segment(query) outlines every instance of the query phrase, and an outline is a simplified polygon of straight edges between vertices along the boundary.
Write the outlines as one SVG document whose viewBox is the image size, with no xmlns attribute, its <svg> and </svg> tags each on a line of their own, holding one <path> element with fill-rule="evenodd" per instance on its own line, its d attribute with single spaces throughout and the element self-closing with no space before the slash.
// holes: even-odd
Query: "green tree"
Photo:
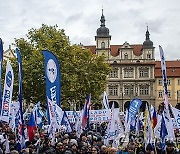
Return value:
<svg viewBox="0 0 180 154">
<path fill-rule="evenodd" d="M 58 29 L 57 25 L 55 26 L 50 26 L 44 24 L 38 29 L 33 28 L 29 30 L 26 38 L 15 39 L 15 45 L 20 49 L 22 58 L 23 74 L 23 98 L 27 103 L 31 102 L 36 103 L 37 101 L 46 102 L 45 91 L 45 84 L 44 65 L 44 61 L 42 53 L 42 49 L 47 49 L 54 53 L 57 57 L 59 61 L 61 70 L 61 101 L 64 106 L 68 106 L 74 102 L 80 105 L 84 103 L 85 98 L 87 94 L 91 93 L 93 103 L 94 102 L 99 102 L 100 96 L 104 91 L 106 84 L 106 78 L 110 70 L 110 66 L 105 61 L 105 56 L 98 56 L 92 53 L 88 50 L 76 45 L 70 45 L 70 42 L 63 29 Z M 18 90 L 17 71 L 17 60 L 13 58 L 12 63 L 15 72 L 14 97 L 17 97 Z"/>
</svg>

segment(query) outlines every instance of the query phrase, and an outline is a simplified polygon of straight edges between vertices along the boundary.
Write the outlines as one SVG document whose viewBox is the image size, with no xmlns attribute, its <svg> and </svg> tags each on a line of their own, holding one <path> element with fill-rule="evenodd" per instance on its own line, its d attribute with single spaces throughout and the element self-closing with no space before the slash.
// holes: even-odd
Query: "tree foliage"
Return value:
<svg viewBox="0 0 180 154">
<path fill-rule="evenodd" d="M 40 101 L 45 104 L 46 99 L 45 94 L 45 84 L 44 65 L 44 61 L 42 53 L 42 49 L 47 49 L 54 53 L 57 57 L 59 61 L 61 70 L 61 99 L 63 106 L 68 106 L 74 102 L 79 104 L 84 104 L 85 97 L 90 93 L 92 97 L 93 102 L 98 102 L 102 93 L 105 89 L 106 83 L 106 78 L 110 71 L 110 67 L 105 61 L 105 56 L 98 56 L 92 53 L 88 50 L 76 45 L 70 45 L 70 42 L 63 29 L 58 29 L 57 25 L 55 26 L 50 26 L 43 24 L 38 30 L 33 28 L 29 30 L 26 38 L 15 39 L 15 46 L 20 49 L 21 53 L 23 70 L 23 98 L 27 103 Z M 17 97 L 18 89 L 17 70 L 17 60 L 12 58 L 12 64 L 15 72 L 14 97 Z"/>
</svg>

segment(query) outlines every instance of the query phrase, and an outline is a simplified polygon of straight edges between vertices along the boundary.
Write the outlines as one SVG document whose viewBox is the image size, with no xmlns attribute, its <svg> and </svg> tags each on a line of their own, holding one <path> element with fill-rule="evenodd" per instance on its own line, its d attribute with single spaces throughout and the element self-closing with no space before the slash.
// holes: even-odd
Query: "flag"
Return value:
<svg viewBox="0 0 180 154">
<path fill-rule="evenodd" d="M 82 115 L 82 110 L 79 115 L 79 117 L 77 114 L 77 119 L 75 125 L 76 135 L 79 139 L 82 132 L 83 132 L 82 129 L 82 117 L 81 119 Z"/>
<path fill-rule="evenodd" d="M 161 61 L 161 65 L 162 75 L 163 81 L 164 97 L 164 105 L 165 103 L 164 112 L 164 120 L 167 127 L 168 137 L 170 139 L 175 139 L 175 135 L 174 133 L 173 126 L 169 111 L 168 93 L 167 84 L 166 66 L 164 53 L 162 48 L 163 47 L 159 46 Z"/>
<path fill-rule="evenodd" d="M 33 141 L 34 139 L 34 137 L 36 126 L 34 117 L 33 112 L 31 112 L 28 124 L 27 126 L 28 132 L 29 141 Z"/>
<path fill-rule="evenodd" d="M 104 143 L 107 147 L 109 144 L 109 140 L 114 140 L 116 135 L 116 131 L 115 120 L 115 116 L 114 105 L 114 101 L 111 109 L 111 114 L 110 123 L 109 121 L 105 134 L 104 139 Z M 116 143 L 115 143 L 113 144 L 118 144 Z"/>
<path fill-rule="evenodd" d="M 103 102 L 105 109 L 110 109 L 109 106 L 109 104 L 106 92 L 104 90 L 103 98 Z"/>
<path fill-rule="evenodd" d="M 154 108 L 151 104 L 151 115 L 152 119 L 151 117 L 152 121 L 152 122 L 153 127 L 154 129 L 157 124 L 157 116 L 155 106 Z"/>
<path fill-rule="evenodd" d="M 128 118 L 129 123 L 130 121 L 130 125 L 135 126 L 135 118 L 136 114 L 138 111 L 142 103 L 142 101 L 140 99 L 136 98 L 132 100 L 129 107 Z"/>
<path fill-rule="evenodd" d="M 177 127 L 179 130 L 180 132 L 180 110 L 176 108 L 172 107 L 171 107 L 174 117 L 174 118 L 176 122 Z"/>
<path fill-rule="evenodd" d="M 165 122 L 163 114 L 162 115 L 161 126 L 160 135 L 162 148 L 163 150 L 165 146 L 165 138 L 168 134 L 167 128 Z"/>
<path fill-rule="evenodd" d="M 2 109 L 1 104 L 2 106 L 1 102 L 2 104 L 2 88 L 1 83 L 2 69 L 3 55 L 3 43 L 1 37 L 0 40 L 0 114 L 1 112 L 1 107 Z"/>
<path fill-rule="evenodd" d="M 40 107 L 40 102 L 38 102 L 34 107 L 32 111 L 34 116 L 34 119 L 37 126 L 38 124 L 38 127 L 42 128 L 43 124 L 43 120 L 44 114 L 41 110 Z"/>
<path fill-rule="evenodd" d="M 1 116 L 1 120 L 5 121 L 5 122 L 9 123 L 10 109 L 12 97 L 13 89 L 14 75 L 12 67 L 9 61 L 7 61 L 6 70 L 4 85 L 4 89 L 2 101 Z"/>
<path fill-rule="evenodd" d="M 87 95 L 89 96 L 86 98 L 84 107 L 82 117 L 82 129 L 85 129 L 87 122 L 88 124 L 89 112 L 91 97 L 91 95 Z"/>
<path fill-rule="evenodd" d="M 146 147 L 149 143 L 151 144 L 154 144 L 154 138 L 152 126 L 151 119 L 151 117 L 148 107 L 147 103 L 146 106 L 145 114 L 144 123 L 144 133 L 145 145 L 145 149 Z"/>
<path fill-rule="evenodd" d="M 53 102 L 48 98 L 47 101 L 48 99 L 48 108 L 50 112 L 49 115 L 48 119 L 50 119 L 50 123 L 51 125 L 51 120 L 53 120 L 53 128 L 54 126 L 56 130 L 57 129 L 61 126 L 61 122 L 63 117 L 64 112 L 62 110 L 57 104 Z"/>
<path fill-rule="evenodd" d="M 18 62 L 18 72 L 19 88 L 18 96 L 19 106 L 20 106 L 19 109 L 19 113 L 20 115 L 18 120 L 19 124 L 18 135 L 18 151 L 19 151 L 25 147 L 25 142 L 24 127 L 23 111 L 22 100 L 22 61 L 20 52 L 16 47 L 16 51 Z"/>
<path fill-rule="evenodd" d="M 161 63 L 161 67 L 162 73 L 163 83 L 164 95 L 168 95 L 167 82 L 166 67 L 165 59 L 164 52 L 161 46 L 159 46 L 160 53 Z M 168 103 L 169 105 L 168 100 L 167 100 L 165 101 L 164 102 L 167 109 L 168 107 Z"/>
<path fill-rule="evenodd" d="M 154 129 L 154 133 L 156 138 L 160 138 L 160 134 L 161 126 L 162 116 L 161 115 L 157 115 L 157 124 Z"/>
<path fill-rule="evenodd" d="M 68 132 L 70 132 L 68 133 L 72 132 L 72 128 L 66 113 L 64 110 L 64 114 L 61 122 L 61 125 L 64 125 L 66 127 L 67 131 Z"/>
</svg>

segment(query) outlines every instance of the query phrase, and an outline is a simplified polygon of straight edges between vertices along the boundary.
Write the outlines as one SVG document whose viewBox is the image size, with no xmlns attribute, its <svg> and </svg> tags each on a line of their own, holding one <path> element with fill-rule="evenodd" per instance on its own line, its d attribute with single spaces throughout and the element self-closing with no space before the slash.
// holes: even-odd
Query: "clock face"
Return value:
<svg viewBox="0 0 180 154">
<path fill-rule="evenodd" d="M 57 68 L 55 63 L 54 60 L 50 59 L 49 58 L 47 65 L 47 76 L 50 82 L 52 83 L 56 80 L 57 74 Z"/>
</svg>

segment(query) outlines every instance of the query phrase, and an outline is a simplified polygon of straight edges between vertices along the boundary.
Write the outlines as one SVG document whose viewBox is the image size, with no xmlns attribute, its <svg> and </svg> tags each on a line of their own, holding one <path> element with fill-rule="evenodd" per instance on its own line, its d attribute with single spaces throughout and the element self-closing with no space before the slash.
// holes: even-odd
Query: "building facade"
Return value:
<svg viewBox="0 0 180 154">
<path fill-rule="evenodd" d="M 168 99 L 170 103 L 174 106 L 176 106 L 180 101 L 180 61 L 178 60 L 176 61 L 166 61 L 166 68 L 167 76 L 168 94 Z M 161 63 L 160 61 L 156 61 L 155 70 L 155 96 L 156 108 L 158 108 L 159 104 L 163 102 L 163 91 L 161 67 Z"/>
<path fill-rule="evenodd" d="M 90 50 L 98 55 L 105 54 L 107 62 L 112 66 L 112 70 L 108 76 L 107 83 L 106 92 L 107 92 L 110 105 L 114 102 L 116 107 L 119 107 L 123 112 L 127 106 L 128 107 L 131 100 L 135 98 L 140 98 L 143 102 L 144 105 L 147 101 L 150 104 L 155 105 L 155 96 L 154 92 L 155 78 L 155 62 L 153 42 L 150 40 L 148 26 L 145 36 L 146 36 L 145 41 L 141 44 L 130 44 L 127 42 L 121 45 L 111 45 L 111 36 L 108 29 L 105 24 L 105 17 L 102 11 L 100 22 L 100 26 L 97 30 L 97 35 L 95 36 L 96 46 L 86 46 L 86 48 L 90 48 Z"/>
</svg>

